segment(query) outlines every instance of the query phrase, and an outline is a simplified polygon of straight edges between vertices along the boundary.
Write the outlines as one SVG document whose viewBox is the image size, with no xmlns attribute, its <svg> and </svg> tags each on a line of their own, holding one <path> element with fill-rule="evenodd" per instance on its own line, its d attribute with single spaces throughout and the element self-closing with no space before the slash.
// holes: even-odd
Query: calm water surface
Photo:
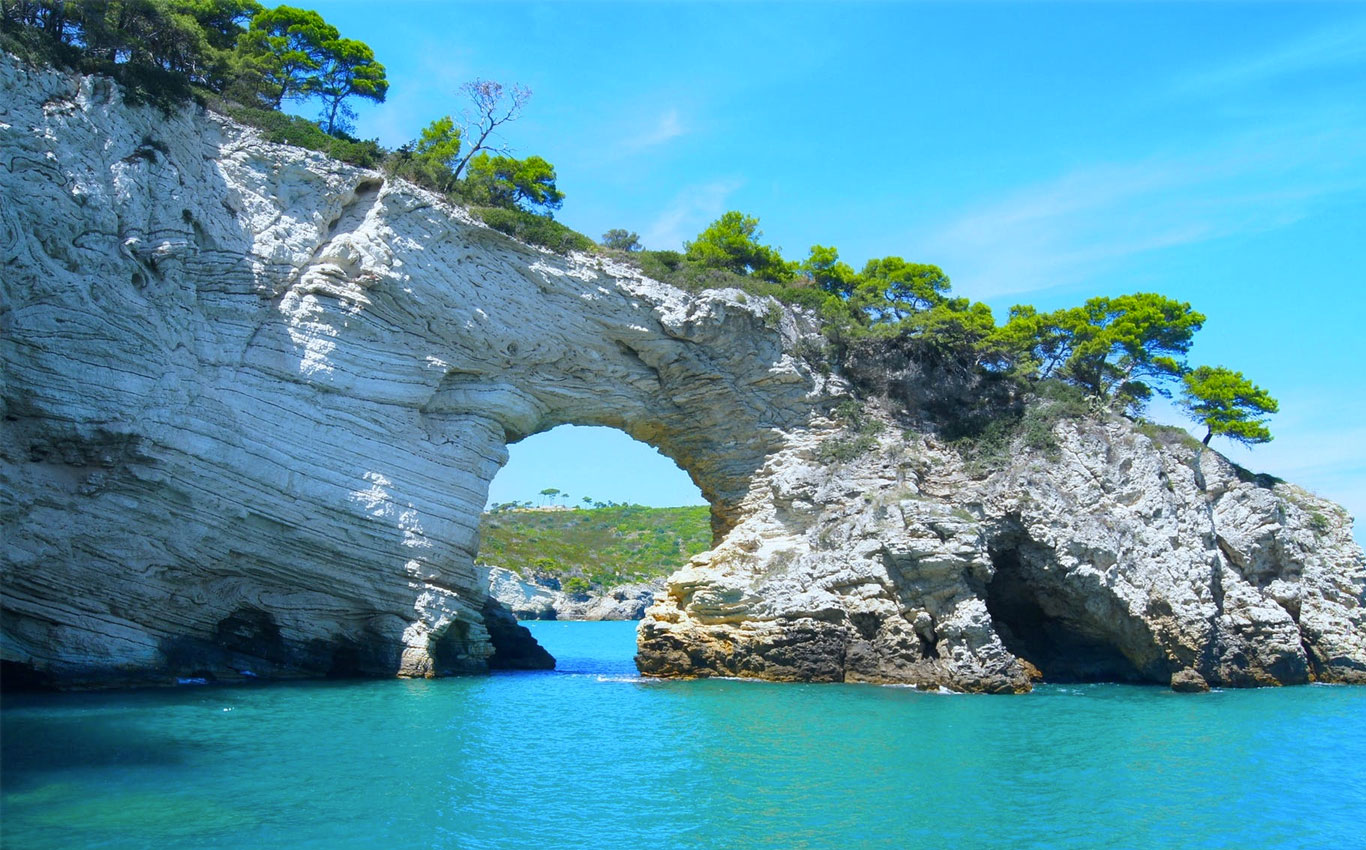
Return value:
<svg viewBox="0 0 1366 850">
<path fill-rule="evenodd" d="M 941 695 L 874 686 L 640 681 L 633 670 L 634 623 L 530 623 L 561 664 L 554 673 L 511 673 L 476 679 L 228 687 L 11 698 L 2 710 L 3 800 L 0 840 L 6 848 L 314 847 L 319 848 L 1112 848 L 1349 848 L 1366 846 L 1366 688 L 1312 687 L 1181 696 L 1156 688 L 1108 685 L 1044 687 L 1023 697 Z"/>
</svg>

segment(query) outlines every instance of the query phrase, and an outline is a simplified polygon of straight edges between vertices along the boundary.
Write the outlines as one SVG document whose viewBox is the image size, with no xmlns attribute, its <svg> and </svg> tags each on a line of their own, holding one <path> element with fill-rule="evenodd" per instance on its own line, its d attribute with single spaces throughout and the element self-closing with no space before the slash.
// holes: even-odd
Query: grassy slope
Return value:
<svg viewBox="0 0 1366 850">
<path fill-rule="evenodd" d="M 706 506 L 660 508 L 624 506 L 589 509 L 550 511 L 515 510 L 484 514 L 481 520 L 481 546 L 477 561 L 513 570 L 526 577 L 540 575 L 559 579 L 562 584 L 576 577 L 600 588 L 668 575 L 683 565 L 691 556 L 709 548 L 711 541 L 709 510 Z"/>
</svg>

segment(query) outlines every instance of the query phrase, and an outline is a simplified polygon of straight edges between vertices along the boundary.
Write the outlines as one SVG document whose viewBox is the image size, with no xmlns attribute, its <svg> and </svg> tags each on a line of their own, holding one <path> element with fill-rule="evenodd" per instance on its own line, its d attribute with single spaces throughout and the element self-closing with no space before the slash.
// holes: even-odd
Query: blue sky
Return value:
<svg viewBox="0 0 1366 850">
<path fill-rule="evenodd" d="M 390 73 L 389 102 L 360 110 L 357 133 L 394 146 L 415 137 L 428 121 L 462 107 L 454 89 L 476 76 L 529 85 L 535 97 L 504 137 L 519 155 L 540 154 L 555 164 L 567 200 L 558 218 L 592 237 L 616 226 L 638 231 L 649 248 L 677 248 L 727 208 L 759 215 L 767 240 L 798 258 L 814 243 L 836 245 L 852 264 L 890 254 L 943 266 L 959 293 L 988 302 L 1002 318 L 1013 302 L 1056 308 L 1097 295 L 1151 290 L 1189 301 L 1208 316 L 1191 361 L 1238 368 L 1281 400 L 1273 443 L 1250 451 L 1219 445 L 1241 463 L 1291 479 L 1366 515 L 1366 333 L 1366 80 L 1366 5 L 1298 3 L 874 3 L 870 4 L 412 3 L 312 2 L 343 34 L 369 42 Z M 493 486 L 495 499 L 532 498 L 544 485 L 622 501 L 630 482 L 580 485 L 552 471 L 530 491 L 507 492 L 527 440 Z M 578 430 L 548 434 L 547 459 L 587 450 Z M 650 500 L 696 501 L 696 490 L 681 480 Z M 654 472 L 639 461 L 635 478 L 679 474 L 667 460 Z M 1157 407 L 1153 416 L 1176 421 L 1176 413 Z"/>
</svg>

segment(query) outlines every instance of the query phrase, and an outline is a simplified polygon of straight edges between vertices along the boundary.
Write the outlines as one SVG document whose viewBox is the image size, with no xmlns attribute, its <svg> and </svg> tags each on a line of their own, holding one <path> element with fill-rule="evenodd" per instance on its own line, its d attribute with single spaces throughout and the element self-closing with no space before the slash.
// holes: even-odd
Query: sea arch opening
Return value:
<svg viewBox="0 0 1366 850">
<path fill-rule="evenodd" d="M 610 426 L 560 425 L 519 440 L 508 447 L 508 461 L 490 482 L 487 502 L 480 519 L 475 572 L 494 605 L 506 610 L 520 621 L 639 621 L 665 588 L 668 577 L 717 540 L 711 503 L 690 473 L 658 449 Z M 563 627 L 538 629 L 537 638 L 572 654 L 567 660 L 555 650 L 561 665 L 602 664 L 631 665 L 635 642 L 633 630 L 629 645 L 594 648 L 608 653 L 590 662 L 579 657 L 585 630 L 568 637 Z M 505 618 L 485 616 L 495 651 L 490 668 L 544 666 L 542 657 L 523 658 L 525 637 L 513 636 L 512 645 L 504 645 L 510 627 Z M 627 634 L 621 627 L 596 631 L 597 639 L 621 643 Z"/>
<path fill-rule="evenodd" d="M 404 656 L 400 676 L 451 675 L 482 666 L 502 619 L 476 607 L 484 598 L 474 563 L 478 556 L 480 515 L 488 504 L 489 487 L 509 458 L 508 447 L 562 426 L 610 427 L 658 451 L 685 472 L 707 503 L 711 548 L 742 521 L 755 475 L 795 428 L 803 427 L 814 403 L 811 373 L 785 352 L 780 328 L 771 325 L 760 307 L 723 292 L 685 303 L 656 303 L 633 289 L 615 290 L 573 275 L 555 275 L 539 260 L 497 289 L 497 301 L 479 301 L 489 288 L 475 288 L 475 302 L 452 308 L 469 320 L 444 326 L 480 332 L 472 345 L 462 337 L 422 363 L 442 372 L 417 409 L 425 462 L 445 504 L 440 523 L 430 522 L 428 538 L 446 543 L 445 552 L 431 551 L 421 557 L 417 616 L 403 632 Z M 514 500 L 539 505 L 540 490 L 549 487 L 606 502 L 624 499 L 549 480 Z M 490 636 L 477 627 L 462 641 L 452 622 L 482 618 Z M 547 317 L 544 326 L 528 334 L 526 312 Z M 489 667 L 502 664 L 497 652 Z M 440 649 L 449 633 L 451 647 Z"/>
</svg>

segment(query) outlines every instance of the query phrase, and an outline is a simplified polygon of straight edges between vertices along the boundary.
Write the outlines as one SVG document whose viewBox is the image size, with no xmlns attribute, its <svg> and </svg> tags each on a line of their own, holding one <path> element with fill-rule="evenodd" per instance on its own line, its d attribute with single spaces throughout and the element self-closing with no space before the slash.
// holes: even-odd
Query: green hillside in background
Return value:
<svg viewBox="0 0 1366 850">
<path fill-rule="evenodd" d="M 551 510 L 501 510 L 484 514 L 481 519 L 481 546 L 476 562 L 511 569 L 524 577 L 557 579 L 565 591 L 578 592 L 666 576 L 681 567 L 691 556 L 710 548 L 711 532 L 708 506 L 663 508 L 623 505 L 596 508 Z"/>
</svg>

